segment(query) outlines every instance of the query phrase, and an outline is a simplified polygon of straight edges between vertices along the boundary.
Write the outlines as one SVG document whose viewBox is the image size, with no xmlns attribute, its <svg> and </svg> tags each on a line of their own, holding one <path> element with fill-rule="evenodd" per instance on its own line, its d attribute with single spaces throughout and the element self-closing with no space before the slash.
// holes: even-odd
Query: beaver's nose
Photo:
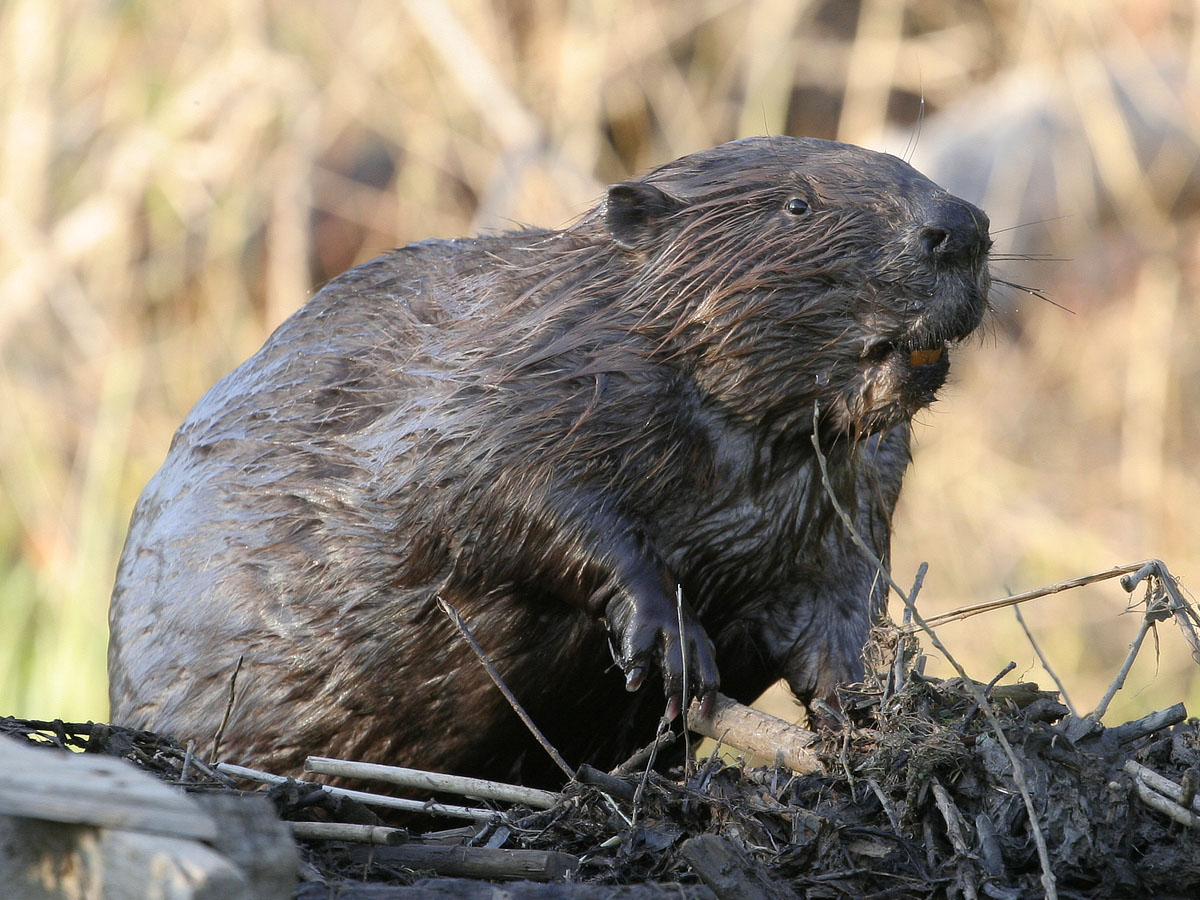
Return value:
<svg viewBox="0 0 1200 900">
<path fill-rule="evenodd" d="M 990 249 L 991 241 L 989 234 L 990 223 L 986 214 L 975 206 L 953 197 L 947 196 L 934 200 L 927 208 L 927 221 L 920 228 L 918 233 L 922 248 L 932 261 L 943 264 L 975 264 Z"/>
</svg>

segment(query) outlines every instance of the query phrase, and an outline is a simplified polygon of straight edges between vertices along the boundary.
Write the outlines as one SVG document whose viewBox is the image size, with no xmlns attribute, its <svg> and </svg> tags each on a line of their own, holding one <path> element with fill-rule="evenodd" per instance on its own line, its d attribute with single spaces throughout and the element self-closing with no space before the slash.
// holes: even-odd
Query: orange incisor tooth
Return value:
<svg viewBox="0 0 1200 900">
<path fill-rule="evenodd" d="M 943 348 L 939 348 L 928 350 L 915 350 L 910 353 L 910 366 L 915 367 L 934 364 L 940 360 L 943 352 Z"/>
</svg>

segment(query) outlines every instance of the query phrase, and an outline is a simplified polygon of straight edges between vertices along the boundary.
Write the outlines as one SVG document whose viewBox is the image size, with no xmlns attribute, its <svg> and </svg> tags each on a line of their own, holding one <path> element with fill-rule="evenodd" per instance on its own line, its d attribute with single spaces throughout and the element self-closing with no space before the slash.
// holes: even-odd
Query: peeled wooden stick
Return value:
<svg viewBox="0 0 1200 900">
<path fill-rule="evenodd" d="M 376 806 L 410 812 L 487 822 L 497 818 L 506 819 L 503 814 L 492 810 L 468 808 L 380 795 L 297 780 L 301 784 L 307 784 L 331 794 L 347 797 L 369 806 Z M 216 767 L 218 771 L 233 777 L 269 784 L 287 783 L 288 778 L 228 763 L 219 763 Z"/>
<path fill-rule="evenodd" d="M 808 749 L 817 739 L 815 733 L 739 703 L 722 695 L 718 695 L 709 718 L 699 718 L 699 701 L 693 700 L 687 712 L 687 726 L 695 732 L 769 761 L 775 761 L 797 773 L 816 772 L 823 771 L 817 756 Z"/>
<path fill-rule="evenodd" d="M 405 829 L 376 825 L 317 822 L 294 822 L 290 824 L 293 837 L 302 840 L 330 840 L 383 845 L 398 845 L 408 840 L 408 833 Z"/>
<path fill-rule="evenodd" d="M 556 805 L 561 798 L 557 794 L 521 786 L 401 767 L 320 757 L 307 757 L 304 766 L 305 771 L 317 774 L 371 780 L 427 790 L 458 794 L 470 797 L 520 803 L 533 808 L 547 809 Z"/>
<path fill-rule="evenodd" d="M 1149 768 L 1128 758 L 1123 765 L 1124 771 L 1136 777 L 1147 786 L 1160 794 L 1164 795 L 1183 807 L 1185 796 L 1183 787 Z M 1187 805 L 1191 807 L 1192 818 L 1183 822 L 1194 827 L 1196 823 L 1196 816 L 1200 814 L 1200 797 L 1193 796 Z"/>
<path fill-rule="evenodd" d="M 1165 796 L 1152 789 L 1147 783 L 1139 778 L 1134 781 L 1135 790 L 1139 799 L 1149 807 L 1158 811 L 1183 825 L 1194 828 L 1200 823 L 1200 818 Z"/>
</svg>

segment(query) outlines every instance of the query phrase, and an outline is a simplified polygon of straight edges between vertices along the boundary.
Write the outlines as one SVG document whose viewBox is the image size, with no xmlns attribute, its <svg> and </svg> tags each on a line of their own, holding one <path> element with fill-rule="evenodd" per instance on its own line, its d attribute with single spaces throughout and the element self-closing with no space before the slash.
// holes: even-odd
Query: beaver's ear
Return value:
<svg viewBox="0 0 1200 900">
<path fill-rule="evenodd" d="M 608 188 L 606 204 L 606 220 L 608 231 L 617 245 L 627 250 L 648 250 L 654 246 L 665 229 L 665 224 L 670 215 L 683 207 L 684 203 L 652 185 L 642 182 L 626 182 L 612 185 Z"/>
</svg>

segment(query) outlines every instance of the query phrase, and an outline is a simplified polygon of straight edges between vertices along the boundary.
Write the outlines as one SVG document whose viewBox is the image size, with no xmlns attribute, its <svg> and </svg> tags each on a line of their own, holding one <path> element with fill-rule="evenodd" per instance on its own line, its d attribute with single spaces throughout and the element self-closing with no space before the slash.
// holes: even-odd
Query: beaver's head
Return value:
<svg viewBox="0 0 1200 900">
<path fill-rule="evenodd" d="M 730 416 L 777 435 L 809 433 L 815 403 L 828 427 L 857 438 L 892 427 L 933 401 L 950 368 L 949 346 L 967 336 L 980 324 L 988 305 L 989 221 L 980 209 L 948 193 L 897 157 L 816 139 L 758 138 L 730 143 L 668 163 L 640 180 L 611 186 L 604 211 L 611 239 L 634 257 L 639 270 L 632 289 L 666 328 L 663 348 L 691 371 L 710 403 Z"/>
</svg>

